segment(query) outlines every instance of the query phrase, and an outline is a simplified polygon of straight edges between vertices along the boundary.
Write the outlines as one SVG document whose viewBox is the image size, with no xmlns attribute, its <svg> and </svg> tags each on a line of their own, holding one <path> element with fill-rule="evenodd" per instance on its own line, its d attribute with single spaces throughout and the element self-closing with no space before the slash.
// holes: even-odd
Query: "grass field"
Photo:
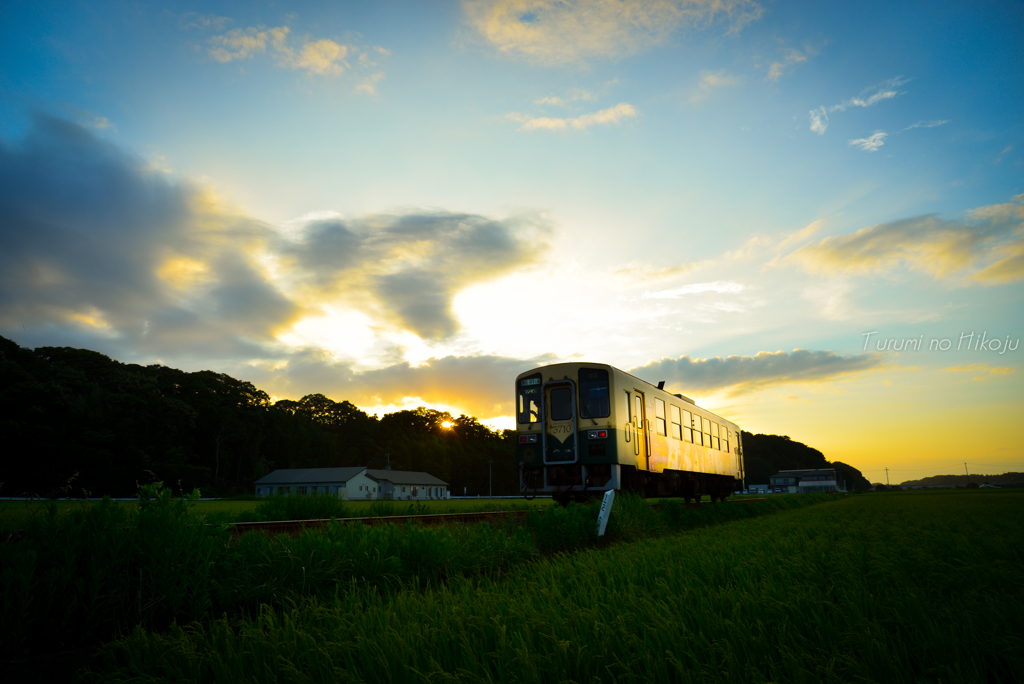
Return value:
<svg viewBox="0 0 1024 684">
<path fill-rule="evenodd" d="M 281 611 L 315 600 L 330 600 L 340 590 L 354 585 L 369 592 L 390 595 L 414 588 L 423 590 L 450 582 L 508 575 L 524 565 L 553 554 L 638 539 L 835 499 L 826 495 L 782 496 L 757 504 L 723 504 L 691 510 L 671 501 L 657 511 L 640 498 L 624 496 L 617 501 L 606 538 L 596 537 L 597 502 L 564 508 L 547 503 L 523 518 L 488 524 L 430 527 L 386 525 L 372 526 L 332 524 L 294 538 L 254 532 L 233 540 L 228 527 L 210 522 L 216 513 L 195 514 L 193 499 L 174 499 L 169 491 L 152 486 L 134 506 L 107 500 L 59 513 L 54 506 L 30 520 L 23 534 L 6 539 L 0 550 L 0 657 L 54 660 L 46 654 L 93 648 L 99 642 L 127 634 L 135 625 L 160 632 L 174 622 L 206 621 L 215 616 L 253 617 L 266 609 Z M 260 514 L 296 514 L 296 519 L 319 517 L 340 503 L 328 497 L 276 497 L 260 502 Z M 403 509 L 384 501 L 370 507 L 381 515 Z"/>
<path fill-rule="evenodd" d="M 458 513 L 500 509 L 505 510 L 521 510 L 546 507 L 552 504 L 551 499 L 538 499 L 531 501 L 524 499 L 482 499 L 437 500 L 412 503 L 408 502 L 362 501 L 344 502 L 347 511 L 353 517 L 377 515 L 384 511 L 386 515 L 401 515 L 406 513 L 410 505 L 424 513 Z M 98 500 L 83 501 L 75 500 L 0 500 L 0 530 L 24 529 L 32 519 L 46 517 L 51 506 L 55 508 L 59 516 L 97 504 Z M 207 516 L 222 520 L 235 520 L 256 512 L 262 500 L 212 500 L 195 502 L 193 509 L 196 514 Z M 126 501 L 114 501 L 114 505 L 134 508 L 137 504 L 136 500 Z"/>
<path fill-rule="evenodd" d="M 198 623 L 155 633 L 140 629 L 107 647 L 103 681 L 280 682 L 390 681 L 399 682 L 543 682 L 568 681 L 671 682 L 1018 682 L 1024 669 L 1024 495 L 1016 492 L 949 492 L 941 495 L 916 493 L 863 496 L 659 538 L 582 551 L 523 566 L 506 577 L 478 576 L 423 588 L 414 581 L 406 592 L 382 593 L 352 582 L 327 599 L 312 598 L 284 611 L 265 610 L 251 618 Z"/>
</svg>

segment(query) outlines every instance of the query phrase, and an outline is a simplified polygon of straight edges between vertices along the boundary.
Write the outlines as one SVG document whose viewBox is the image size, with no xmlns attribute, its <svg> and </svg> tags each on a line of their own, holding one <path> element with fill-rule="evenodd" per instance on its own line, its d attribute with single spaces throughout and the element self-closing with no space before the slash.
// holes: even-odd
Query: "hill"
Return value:
<svg viewBox="0 0 1024 684">
<path fill-rule="evenodd" d="M 841 473 L 850 491 L 868 491 L 871 485 L 858 469 L 841 462 L 829 462 L 819 450 L 785 436 L 749 433 L 745 431 L 741 433 L 746 471 L 746 482 L 748 486 L 752 484 L 768 484 L 770 477 L 781 470 L 823 468 L 834 467 Z"/>
<path fill-rule="evenodd" d="M 978 484 L 999 484 L 1024 483 L 1024 473 L 1018 472 L 1009 472 L 998 475 L 972 474 L 946 475 L 938 475 L 902 482 L 900 487 L 925 486 L 965 486 L 969 483 Z"/>
</svg>

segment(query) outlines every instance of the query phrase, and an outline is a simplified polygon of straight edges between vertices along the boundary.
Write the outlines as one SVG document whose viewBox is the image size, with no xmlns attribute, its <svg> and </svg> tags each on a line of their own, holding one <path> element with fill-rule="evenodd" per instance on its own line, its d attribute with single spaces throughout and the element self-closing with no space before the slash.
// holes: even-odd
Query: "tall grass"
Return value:
<svg viewBox="0 0 1024 684">
<path fill-rule="evenodd" d="M 40 644 L 68 648 L 95 640 L 97 634 L 114 634 L 133 625 L 160 626 L 176 619 L 191 619 L 213 608 L 208 586 L 216 563 L 231 534 L 225 527 L 197 524 L 189 517 L 189 503 L 199 495 L 173 500 L 170 491 L 153 486 L 141 488 L 138 506 L 133 510 L 105 499 L 96 505 L 73 511 L 59 518 L 52 507 L 48 516 L 31 520 L 24 539 L 0 546 L 0 579 L 4 604 L 0 612 L 1 652 L 9 655 Z"/>
<path fill-rule="evenodd" d="M 523 524 L 507 523 L 444 527 L 328 525 L 324 530 L 309 531 L 294 539 L 251 532 L 232 542 L 228 527 L 192 513 L 197 494 L 178 499 L 157 485 L 143 488 L 134 508 L 106 500 L 59 516 L 52 506 L 47 516 L 34 518 L 21 541 L 9 541 L 0 548 L 0 579 L 4 599 L 0 615 L 0 653 L 5 657 L 79 647 L 123 635 L 137 625 L 149 631 L 229 613 L 233 617 L 255 616 L 266 606 L 279 611 L 314 600 L 327 602 L 342 588 L 389 595 L 414 587 L 425 588 L 467 578 L 499 577 L 537 557 L 661 534 L 669 529 L 707 524 L 729 514 L 726 505 L 670 514 L 657 513 L 641 499 L 620 496 L 612 515 L 607 538 L 596 538 L 597 503 L 531 512 Z M 273 497 L 260 502 L 260 514 L 273 518 L 318 518 L 347 514 L 346 504 L 332 497 Z M 419 512 L 419 505 L 380 501 L 370 510 L 381 516 Z M 746 514 L 767 510 L 736 504 Z M 798 501 L 807 504 L 822 499 L 806 496 Z"/>
<path fill-rule="evenodd" d="M 762 682 L 781 681 L 988 682 L 1019 681 L 1024 663 L 1022 616 L 1024 612 L 1024 574 L 1020 552 L 1024 539 L 1021 495 L 953 494 L 949 497 L 856 497 L 829 506 L 795 510 L 684 534 L 589 550 L 530 565 L 502 581 L 491 577 L 451 581 L 425 589 L 383 594 L 352 583 L 339 585 L 334 596 L 278 612 L 266 608 L 248 620 L 224 619 L 153 633 L 141 628 L 106 649 L 105 681 L 282 682 L 384 681 L 509 682 L 595 681 L 648 682 Z"/>
</svg>

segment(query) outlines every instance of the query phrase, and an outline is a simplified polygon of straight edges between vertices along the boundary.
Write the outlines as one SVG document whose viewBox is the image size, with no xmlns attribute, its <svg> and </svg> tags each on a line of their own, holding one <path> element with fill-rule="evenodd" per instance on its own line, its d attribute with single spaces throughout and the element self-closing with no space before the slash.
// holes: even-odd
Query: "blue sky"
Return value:
<svg viewBox="0 0 1024 684">
<path fill-rule="evenodd" d="M 748 0 L 585 3 L 481 0 L 431 3 L 5 3 L 0 16 L 0 333 L 25 346 L 83 346 L 132 362 L 215 369 L 252 381 L 283 399 L 318 391 L 377 412 L 428 404 L 509 426 L 512 377 L 540 362 L 581 358 L 612 364 L 682 391 L 751 431 L 791 435 L 880 479 L 887 465 L 898 479 L 959 470 L 965 461 L 982 473 L 1024 468 L 1020 348 L 1024 262 L 1024 10 L 1019 3 L 777 3 Z M 972 332 L 1003 340 L 998 349 L 966 349 L 963 336 Z"/>
</svg>

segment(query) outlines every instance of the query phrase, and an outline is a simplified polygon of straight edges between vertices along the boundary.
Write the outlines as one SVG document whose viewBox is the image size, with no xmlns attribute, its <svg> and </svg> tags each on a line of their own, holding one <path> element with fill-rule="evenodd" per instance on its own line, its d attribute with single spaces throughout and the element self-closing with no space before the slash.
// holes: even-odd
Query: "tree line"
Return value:
<svg viewBox="0 0 1024 684">
<path fill-rule="evenodd" d="M 123 364 L 95 351 L 63 347 L 24 348 L 0 336 L 0 422 L 6 455 L 0 464 L 0 496 L 80 497 L 85 496 L 134 496 L 139 486 L 160 480 L 180 493 L 199 488 L 205 497 L 252 494 L 254 481 L 276 469 L 358 466 L 427 472 L 447 482 L 453 493 L 512 495 L 519 493 L 514 430 L 495 431 L 472 418 L 424 407 L 394 412 L 377 419 L 350 403 L 318 394 L 272 402 L 268 394 L 251 383 L 212 371 L 187 372 L 161 365 Z M 824 466 L 827 462 L 821 453 L 785 436 L 743 434 L 748 483 L 767 483 L 770 476 L 782 468 Z M 856 470 L 836 462 L 836 467 L 861 475 Z"/>
<path fill-rule="evenodd" d="M 357 466 L 425 471 L 449 483 L 452 492 L 487 495 L 492 471 L 494 494 L 515 494 L 519 491 L 513 431 L 494 431 L 471 417 L 422 407 L 376 418 L 346 401 L 335 401 L 319 393 L 272 403 L 268 394 L 251 383 L 212 371 L 187 372 L 160 365 L 123 364 L 95 351 L 62 347 L 26 349 L 0 336 L 0 419 L 7 455 L 0 466 L 0 496 L 133 496 L 139 485 L 161 480 L 180 493 L 198 487 L 205 497 L 252 493 L 254 481 L 276 469 Z"/>
</svg>

